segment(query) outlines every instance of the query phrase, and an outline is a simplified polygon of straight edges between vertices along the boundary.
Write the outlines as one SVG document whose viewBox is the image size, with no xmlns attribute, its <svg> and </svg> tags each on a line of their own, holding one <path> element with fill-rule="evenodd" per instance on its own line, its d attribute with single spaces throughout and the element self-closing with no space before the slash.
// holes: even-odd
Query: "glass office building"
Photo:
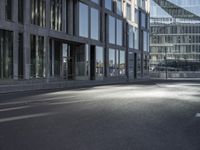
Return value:
<svg viewBox="0 0 200 150">
<path fill-rule="evenodd" d="M 149 44 L 148 40 L 149 34 L 149 0 L 73 0 L 1 0 L 0 3 L 0 67 L 0 82 L 4 80 L 34 80 L 38 79 L 51 81 L 60 80 L 66 81 L 71 80 L 91 80 L 128 79 L 133 80 L 139 78 L 144 78 L 148 77 L 149 59 Z"/>
<path fill-rule="evenodd" d="M 194 73 L 200 72 L 200 8 L 200 1 L 196 0 L 151 0 L 151 4 L 150 35 L 150 68 L 153 73 L 160 73 L 165 72 L 169 73 L 168 75 L 175 73 L 177 77 L 187 77 L 187 75 L 183 76 L 182 73 Z"/>
</svg>

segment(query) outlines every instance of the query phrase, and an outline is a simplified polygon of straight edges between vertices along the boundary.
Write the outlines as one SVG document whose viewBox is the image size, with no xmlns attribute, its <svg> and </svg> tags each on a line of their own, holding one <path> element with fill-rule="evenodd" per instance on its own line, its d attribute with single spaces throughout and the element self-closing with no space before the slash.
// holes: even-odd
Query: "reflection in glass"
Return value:
<svg viewBox="0 0 200 150">
<path fill-rule="evenodd" d="M 31 0 L 31 22 L 32 24 L 44 27 L 46 24 L 46 0 Z"/>
<path fill-rule="evenodd" d="M 114 9 L 113 8 L 113 0 L 105 0 L 105 8 L 109 9 L 110 10 Z"/>
<path fill-rule="evenodd" d="M 31 67 L 30 65 L 31 73 L 31 78 L 39 78 L 44 77 L 44 37 L 41 36 L 31 35 Z"/>
<path fill-rule="evenodd" d="M 120 51 L 120 57 L 119 70 L 119 74 L 121 75 L 125 75 L 126 72 L 124 71 L 126 70 L 125 65 L 125 51 L 121 50 Z"/>
<path fill-rule="evenodd" d="M 51 13 L 51 29 L 58 30 L 56 31 L 61 31 L 62 29 L 62 0 L 52 0 L 50 1 Z"/>
<path fill-rule="evenodd" d="M 117 38 L 116 36 L 117 40 L 117 45 L 123 46 L 122 45 L 122 21 L 117 19 Z"/>
<path fill-rule="evenodd" d="M 79 4 L 79 35 L 83 37 L 88 37 L 88 19 L 89 21 L 88 16 L 89 15 L 88 12 L 89 14 L 88 6 L 85 4 L 81 2 Z"/>
<path fill-rule="evenodd" d="M 103 53 L 104 55 L 103 51 L 103 48 L 101 47 L 96 47 L 96 76 L 99 77 L 103 77 L 104 73 L 104 60 Z"/>
<path fill-rule="evenodd" d="M 9 79 L 13 78 L 13 33 L 9 31 L 4 30 L 0 30 L 0 79 Z"/>
<path fill-rule="evenodd" d="M 91 8 L 91 38 L 97 40 L 99 40 L 99 11 L 97 9 Z"/>
<path fill-rule="evenodd" d="M 115 36 L 116 38 L 115 33 L 115 18 L 111 16 L 109 16 L 109 43 L 114 44 L 115 44 Z"/>
</svg>

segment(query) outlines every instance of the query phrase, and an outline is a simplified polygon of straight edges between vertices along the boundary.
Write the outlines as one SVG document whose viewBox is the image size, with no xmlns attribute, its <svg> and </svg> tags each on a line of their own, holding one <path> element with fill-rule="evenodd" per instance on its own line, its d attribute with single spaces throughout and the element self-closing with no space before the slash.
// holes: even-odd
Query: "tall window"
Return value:
<svg viewBox="0 0 200 150">
<path fill-rule="evenodd" d="M 104 73 L 104 57 L 103 48 L 101 47 L 96 47 L 96 76 L 99 77 L 103 77 Z"/>
<path fill-rule="evenodd" d="M 126 15 L 127 19 L 132 20 L 132 16 L 131 13 L 132 15 L 131 11 L 132 13 L 131 9 L 131 5 L 128 3 L 127 2 L 126 9 Z"/>
<path fill-rule="evenodd" d="M 56 31 L 61 31 L 62 29 L 62 0 L 52 0 L 50 1 L 51 11 L 51 29 L 58 30 Z"/>
<path fill-rule="evenodd" d="M 117 29 L 116 33 L 117 31 L 116 35 L 117 41 L 117 45 L 123 46 L 122 45 L 122 34 L 123 36 L 122 31 L 122 26 L 123 28 L 122 23 L 122 21 L 117 19 Z"/>
<path fill-rule="evenodd" d="M 108 21 L 109 25 L 109 43 L 114 44 L 115 44 L 115 35 L 116 37 L 115 33 L 115 29 L 116 31 L 115 26 L 115 18 L 111 16 L 109 16 L 109 23 Z"/>
<path fill-rule="evenodd" d="M 31 22 L 32 24 L 44 27 L 46 24 L 46 0 L 31 0 Z"/>
<path fill-rule="evenodd" d="M 125 75 L 126 68 L 125 67 L 125 52 L 126 51 L 122 50 L 109 49 L 109 76 L 114 76 Z"/>
<path fill-rule="evenodd" d="M 31 59 L 31 68 L 30 66 L 31 72 L 31 78 L 39 78 L 44 77 L 44 37 L 41 36 L 31 35 L 31 57 L 30 55 Z"/>
<path fill-rule="evenodd" d="M 7 20 L 12 20 L 12 0 L 6 0 L 5 3 L 5 16 Z"/>
<path fill-rule="evenodd" d="M 4 30 L 0 30 L 0 79 L 9 79 L 13 77 L 13 33 L 9 31 Z"/>
<path fill-rule="evenodd" d="M 114 9 L 113 8 L 113 0 L 105 0 L 105 8 L 109 9 L 110 10 Z"/>
<path fill-rule="evenodd" d="M 97 9 L 91 8 L 91 33 L 90 31 L 91 35 L 91 38 L 97 40 L 99 40 L 99 11 Z"/>
<path fill-rule="evenodd" d="M 119 55 L 120 55 L 119 59 L 120 57 L 119 62 L 119 75 L 125 75 L 126 74 L 126 70 L 125 66 L 126 68 L 125 61 L 125 51 L 124 50 L 120 50 Z"/>
<path fill-rule="evenodd" d="M 79 5 L 79 35 L 83 37 L 88 37 L 88 33 L 89 29 L 88 25 L 89 15 L 89 9 L 87 5 L 83 3 L 80 2 Z"/>
<path fill-rule="evenodd" d="M 116 76 L 116 55 L 115 57 L 116 53 L 115 55 L 115 49 L 109 49 L 109 76 Z"/>
<path fill-rule="evenodd" d="M 24 20 L 24 0 L 18 0 L 18 22 L 23 24 Z"/>
<path fill-rule="evenodd" d="M 117 14 L 122 15 L 122 0 L 117 0 Z"/>
<path fill-rule="evenodd" d="M 23 78 L 24 74 L 24 66 L 23 68 L 24 60 L 23 62 L 24 58 L 24 54 L 23 49 L 24 51 L 23 46 L 23 40 L 24 42 L 23 37 L 23 33 L 19 33 L 19 41 L 18 56 L 18 76 L 19 78 Z"/>
<path fill-rule="evenodd" d="M 143 47 L 144 51 L 149 51 L 149 42 L 148 33 L 145 31 L 143 31 Z"/>
</svg>

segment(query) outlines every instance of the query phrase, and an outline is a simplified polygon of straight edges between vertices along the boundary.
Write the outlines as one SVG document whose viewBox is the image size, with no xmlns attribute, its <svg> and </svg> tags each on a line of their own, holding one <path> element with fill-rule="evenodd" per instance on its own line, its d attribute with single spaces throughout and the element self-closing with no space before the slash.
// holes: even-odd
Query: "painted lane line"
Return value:
<svg viewBox="0 0 200 150">
<path fill-rule="evenodd" d="M 8 111 L 17 110 L 28 108 L 30 108 L 30 106 L 19 106 L 21 107 L 16 107 L 8 108 L 0 109 L 0 112 L 4 112 Z"/>
<path fill-rule="evenodd" d="M 19 116 L 4 118 L 0 119 L 0 123 L 2 123 L 14 121 L 20 120 L 33 118 L 38 117 L 49 116 L 50 115 L 57 114 L 55 112 L 53 113 L 42 113 L 27 115 Z"/>
<path fill-rule="evenodd" d="M 47 98 L 39 100 L 29 100 L 31 101 L 26 100 L 24 101 L 12 102 L 0 103 L 0 106 L 9 105 L 22 104 L 26 104 L 36 102 L 43 102 L 48 101 L 57 100 L 65 98 L 68 99 L 69 98 L 73 98 L 77 96 L 62 96 L 64 97 L 59 97 Z"/>
</svg>

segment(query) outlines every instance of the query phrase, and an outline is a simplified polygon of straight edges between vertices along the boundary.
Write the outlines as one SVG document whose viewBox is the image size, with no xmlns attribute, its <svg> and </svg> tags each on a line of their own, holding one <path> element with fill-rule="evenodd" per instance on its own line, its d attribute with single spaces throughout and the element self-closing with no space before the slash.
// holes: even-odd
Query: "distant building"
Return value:
<svg viewBox="0 0 200 150">
<path fill-rule="evenodd" d="M 200 0 L 151 0 L 151 4 L 150 35 L 150 70 L 155 72 L 164 71 L 166 69 L 170 72 L 189 72 L 200 71 Z"/>
<path fill-rule="evenodd" d="M 17 80 L 21 79 L 32 80 L 39 79 L 51 81 L 60 80 L 66 81 L 71 80 L 91 80 L 128 79 L 133 80 L 139 78 L 144 78 L 148 77 L 149 59 L 148 44 L 149 26 L 149 0 L 60 0 L 0 0 L 0 77 L 0 82 L 3 80 Z"/>
</svg>

